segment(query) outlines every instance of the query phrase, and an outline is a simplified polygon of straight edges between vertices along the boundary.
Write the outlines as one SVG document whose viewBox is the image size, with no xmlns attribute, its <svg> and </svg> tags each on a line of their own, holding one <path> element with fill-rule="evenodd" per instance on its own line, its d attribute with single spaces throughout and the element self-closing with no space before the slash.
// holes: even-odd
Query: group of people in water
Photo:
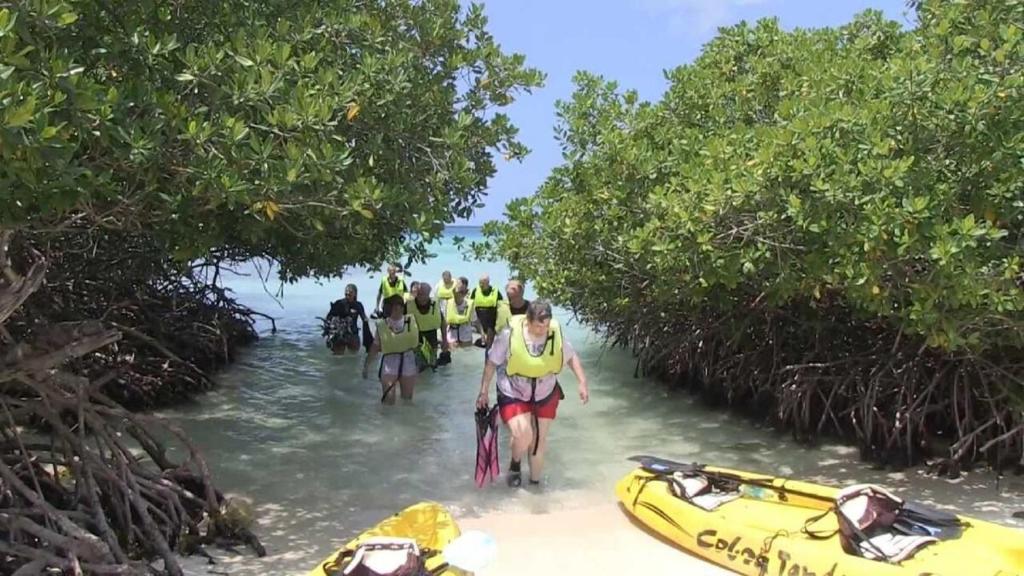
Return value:
<svg viewBox="0 0 1024 576">
<path fill-rule="evenodd" d="M 510 432 L 512 453 L 507 479 L 510 486 L 522 485 L 521 460 L 528 456 L 530 484 L 540 483 L 547 436 L 564 394 L 557 376 L 568 366 L 578 381 L 578 395 L 584 404 L 590 400 L 585 372 L 571 344 L 566 340 L 548 302 L 525 300 L 523 283 L 514 279 L 507 283 L 504 296 L 485 273 L 471 289 L 467 277 L 454 278 L 445 270 L 434 294 L 431 284 L 420 281 L 407 283 L 393 264 L 379 286 L 373 313 L 368 316 L 353 283 L 346 286 L 344 299 L 333 302 L 325 321 L 324 333 L 329 348 L 336 354 L 355 353 L 364 347 L 366 355 L 361 374 L 367 379 L 370 367 L 380 355 L 378 374 L 384 404 L 394 404 L 397 396 L 411 401 L 420 372 L 450 364 L 452 349 L 477 347 L 485 349 L 485 361 L 475 408 L 482 411 L 490 408 L 490 383 L 496 380 L 496 409 Z"/>
</svg>

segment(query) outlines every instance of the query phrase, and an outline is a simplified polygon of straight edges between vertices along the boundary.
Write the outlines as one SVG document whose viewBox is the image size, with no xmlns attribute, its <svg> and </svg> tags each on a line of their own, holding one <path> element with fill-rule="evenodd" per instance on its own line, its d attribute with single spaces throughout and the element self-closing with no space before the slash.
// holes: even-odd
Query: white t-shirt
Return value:
<svg viewBox="0 0 1024 576">
<path fill-rule="evenodd" d="M 496 335 L 488 354 L 488 360 L 497 366 L 497 389 L 502 395 L 525 401 L 531 401 L 531 379 L 523 376 L 509 376 L 506 371 L 511 335 L 511 329 L 505 328 Z M 536 400 L 542 400 L 552 393 L 557 382 L 558 375 L 552 374 L 536 379 L 536 388 L 534 395 Z M 565 337 L 563 332 L 562 340 L 563 354 L 563 362 L 566 367 L 575 355 L 573 347 Z M 540 354 L 549 341 L 544 339 L 529 345 L 530 353 L 535 354 Z"/>
</svg>

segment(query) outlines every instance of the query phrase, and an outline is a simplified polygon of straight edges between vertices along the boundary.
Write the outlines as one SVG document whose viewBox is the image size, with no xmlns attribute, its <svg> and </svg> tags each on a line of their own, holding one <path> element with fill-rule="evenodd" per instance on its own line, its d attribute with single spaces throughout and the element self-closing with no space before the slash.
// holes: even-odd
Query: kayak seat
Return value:
<svg viewBox="0 0 1024 576">
<path fill-rule="evenodd" d="M 920 549 L 927 545 L 939 540 L 928 536 L 915 536 L 893 533 L 881 533 L 871 538 L 867 541 L 859 544 L 860 555 L 871 560 L 879 560 L 897 563 L 909 558 Z"/>
<path fill-rule="evenodd" d="M 386 536 L 375 536 L 367 539 L 353 550 L 346 550 L 340 554 L 328 573 L 332 576 L 427 576 L 435 572 L 426 568 L 425 560 L 435 555 L 437 551 L 420 548 L 413 538 Z M 441 570 L 446 569 L 448 564 L 441 564 Z M 342 567 L 337 564 L 348 560 Z"/>
<path fill-rule="evenodd" d="M 867 492 L 872 500 L 879 499 L 881 508 L 868 508 L 868 497 L 845 506 L 841 521 L 837 498 L 842 488 L 799 480 L 694 463 L 687 464 L 644 455 L 631 459 L 641 464 L 616 483 L 616 495 L 623 508 L 649 531 L 668 540 L 689 553 L 743 576 L 810 574 L 842 576 L 917 576 L 928 574 L 954 576 L 1024 576 L 1024 541 L 1020 530 L 949 512 L 931 509 L 906 499 L 898 506 L 880 490 Z M 742 497 L 709 512 L 678 495 L 699 499 L 703 481 L 677 475 L 675 491 L 666 478 L 679 469 L 692 477 L 696 472 L 707 476 L 712 484 L 722 477 L 739 484 Z M 857 495 L 856 488 L 843 494 L 843 503 Z M 846 517 L 864 518 L 868 520 L 857 526 Z M 911 540 L 903 536 L 925 536 Z"/>
<path fill-rule="evenodd" d="M 726 503 L 741 497 L 738 487 L 728 483 L 712 483 L 704 474 L 687 474 L 679 470 L 666 477 L 673 495 L 706 511 L 711 511 Z"/>
<path fill-rule="evenodd" d="M 836 504 L 841 544 L 846 552 L 874 560 L 897 563 L 913 556 L 917 551 L 939 539 L 927 533 L 907 533 L 905 518 L 900 518 L 905 502 L 883 488 L 875 485 L 859 484 L 842 489 L 837 495 Z"/>
</svg>

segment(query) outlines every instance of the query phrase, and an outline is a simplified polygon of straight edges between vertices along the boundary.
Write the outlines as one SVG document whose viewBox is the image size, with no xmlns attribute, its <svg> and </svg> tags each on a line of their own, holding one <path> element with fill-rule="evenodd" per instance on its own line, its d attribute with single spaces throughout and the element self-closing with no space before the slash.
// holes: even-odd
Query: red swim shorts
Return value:
<svg viewBox="0 0 1024 576">
<path fill-rule="evenodd" d="M 505 396 L 499 393 L 499 397 L 498 401 L 501 419 L 506 423 L 513 418 L 521 414 L 532 412 L 532 403 L 528 401 L 523 401 Z M 557 413 L 557 409 L 562 395 L 560 388 L 556 387 L 548 397 L 537 404 L 535 409 L 536 417 L 546 419 L 555 419 Z"/>
</svg>

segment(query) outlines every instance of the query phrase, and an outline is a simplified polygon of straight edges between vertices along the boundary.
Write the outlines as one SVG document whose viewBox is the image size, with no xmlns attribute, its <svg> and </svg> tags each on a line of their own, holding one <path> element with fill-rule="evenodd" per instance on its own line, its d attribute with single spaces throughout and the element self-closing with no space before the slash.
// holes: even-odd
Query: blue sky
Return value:
<svg viewBox="0 0 1024 576">
<path fill-rule="evenodd" d="M 636 89 L 644 100 L 657 100 L 666 87 L 663 71 L 692 61 L 719 27 L 776 15 L 785 29 L 841 25 L 866 8 L 880 9 L 890 18 L 910 26 L 905 0 L 492 0 L 483 2 L 490 30 L 505 51 L 526 54 L 527 64 L 547 73 L 545 86 L 531 95 L 524 95 L 506 111 L 520 131 L 520 138 L 533 152 L 520 163 L 498 160 L 498 171 L 490 184 L 484 205 L 467 223 L 476 224 L 501 217 L 507 200 L 531 194 L 562 159 L 553 136 L 556 101 L 571 96 L 573 73 L 584 69 L 619 82 L 620 89 Z"/>
</svg>

